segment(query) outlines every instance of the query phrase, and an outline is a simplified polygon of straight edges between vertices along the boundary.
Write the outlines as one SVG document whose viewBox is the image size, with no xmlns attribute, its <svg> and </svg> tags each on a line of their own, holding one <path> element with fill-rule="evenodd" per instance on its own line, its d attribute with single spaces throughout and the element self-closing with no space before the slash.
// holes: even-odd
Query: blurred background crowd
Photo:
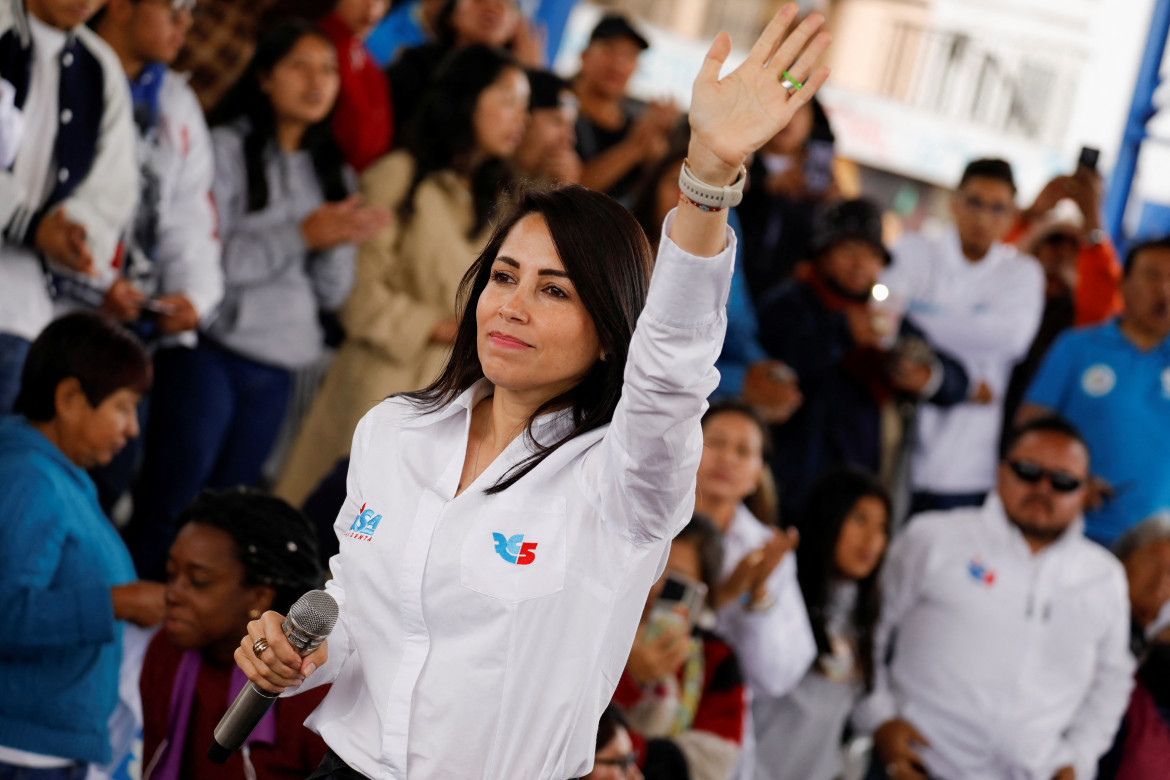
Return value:
<svg viewBox="0 0 1170 780">
<path fill-rule="evenodd" d="M 717 390 L 706 415 L 694 519 L 676 540 L 598 734 L 594 779 L 1170 779 L 1170 216 L 1161 150 L 1141 151 L 1170 20 L 1170 1 L 988 4 L 956 0 L 838 0 L 801 5 L 826 14 L 834 42 L 831 83 L 751 160 L 744 200 L 730 215 L 738 246 Z M 458 283 L 487 241 L 502 204 L 526 187 L 577 184 L 611 194 L 636 215 L 653 245 L 675 203 L 688 138 L 684 101 L 708 40 L 721 28 L 748 42 L 779 4 L 768 0 L 543 0 L 0 0 L 0 608 L 14 625 L 0 651 L 0 778 L 304 778 L 323 757 L 325 744 L 301 725 L 324 692 L 281 700 L 226 766 L 204 758 L 213 727 L 245 681 L 231 660 L 247 622 L 321 584 L 351 518 L 339 517 L 354 426 L 382 398 L 428 385 L 455 341 Z"/>
</svg>

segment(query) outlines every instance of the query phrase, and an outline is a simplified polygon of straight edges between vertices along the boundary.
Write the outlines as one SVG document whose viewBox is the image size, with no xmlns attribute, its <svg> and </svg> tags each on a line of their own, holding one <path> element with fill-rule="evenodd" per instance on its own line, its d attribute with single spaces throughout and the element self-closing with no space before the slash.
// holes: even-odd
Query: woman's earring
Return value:
<svg viewBox="0 0 1170 780">
<path fill-rule="evenodd" d="M 256 620 L 260 618 L 262 613 L 257 609 L 253 609 L 249 611 L 249 615 L 252 620 Z"/>
</svg>

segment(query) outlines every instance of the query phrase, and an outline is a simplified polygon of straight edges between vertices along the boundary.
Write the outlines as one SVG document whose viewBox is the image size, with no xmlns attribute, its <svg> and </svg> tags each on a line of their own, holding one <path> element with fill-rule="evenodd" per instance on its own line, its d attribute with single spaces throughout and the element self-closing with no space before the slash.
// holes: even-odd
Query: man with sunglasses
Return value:
<svg viewBox="0 0 1170 780">
<path fill-rule="evenodd" d="M 908 235 L 892 249 L 893 263 L 883 272 L 882 281 L 890 291 L 890 300 L 905 302 L 907 318 L 924 333 L 930 343 L 960 362 L 969 376 L 970 395 L 967 401 L 945 407 L 926 405 L 919 413 L 911 476 L 913 495 L 911 512 L 979 505 L 995 482 L 995 455 L 1001 427 L 1003 403 L 1013 365 L 1026 354 L 1039 325 L 1044 302 L 1044 275 L 1036 261 L 1001 241 L 1015 221 L 1015 187 L 1011 166 L 1003 160 L 983 159 L 969 163 L 950 202 L 955 226 L 936 239 L 919 234 Z"/>
<path fill-rule="evenodd" d="M 1109 749 L 1132 688 L 1133 658 L 1129 651 L 1129 610 L 1125 572 L 1112 554 L 1083 536 L 1082 511 L 1089 471 L 1089 451 L 1077 430 L 1061 418 L 1047 417 L 1028 423 L 1011 433 L 997 471 L 997 488 L 981 506 L 922 514 L 891 543 L 882 573 L 883 611 L 875 639 L 874 656 L 879 662 L 873 692 L 861 703 L 854 721 L 861 729 L 874 731 L 875 771 L 896 780 L 959 778 L 969 780 L 1092 780 L 1099 757 Z"/>
</svg>

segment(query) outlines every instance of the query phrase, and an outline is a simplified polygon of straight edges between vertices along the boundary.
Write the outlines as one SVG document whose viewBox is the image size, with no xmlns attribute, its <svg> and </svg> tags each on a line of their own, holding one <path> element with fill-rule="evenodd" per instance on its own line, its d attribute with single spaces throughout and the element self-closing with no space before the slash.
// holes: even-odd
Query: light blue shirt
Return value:
<svg viewBox="0 0 1170 780">
<path fill-rule="evenodd" d="M 1141 351 L 1122 333 L 1116 320 L 1102 325 L 1065 332 L 1053 345 L 1026 394 L 1025 401 L 1052 409 L 1078 427 L 1090 447 L 1091 471 L 1109 482 L 1118 495 L 1098 510 L 1086 515 L 1086 535 L 1109 546 L 1126 530 L 1159 510 L 1170 509 L 1170 456 L 1166 453 L 1170 436 L 1170 338 L 1148 351 Z"/>
</svg>

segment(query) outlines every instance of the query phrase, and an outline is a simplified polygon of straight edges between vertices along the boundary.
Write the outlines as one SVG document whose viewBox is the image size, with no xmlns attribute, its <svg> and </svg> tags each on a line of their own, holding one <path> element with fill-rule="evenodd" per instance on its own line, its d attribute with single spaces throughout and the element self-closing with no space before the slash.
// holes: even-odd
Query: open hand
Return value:
<svg viewBox="0 0 1170 780">
<path fill-rule="evenodd" d="M 692 134 L 689 156 L 689 167 L 699 179 L 711 185 L 730 184 L 748 156 L 761 147 L 789 122 L 798 109 L 809 101 L 828 77 L 828 67 L 813 68 L 815 62 L 829 45 L 830 38 L 826 33 L 815 34 L 825 21 L 823 16 L 813 13 L 788 35 L 783 35 L 799 13 L 799 7 L 789 2 L 774 16 L 752 48 L 745 62 L 721 80 L 718 74 L 731 49 L 730 36 L 721 32 L 711 46 L 693 86 L 690 119 Z M 803 82 L 803 87 L 790 93 L 780 83 L 785 70 L 792 78 Z"/>
</svg>

